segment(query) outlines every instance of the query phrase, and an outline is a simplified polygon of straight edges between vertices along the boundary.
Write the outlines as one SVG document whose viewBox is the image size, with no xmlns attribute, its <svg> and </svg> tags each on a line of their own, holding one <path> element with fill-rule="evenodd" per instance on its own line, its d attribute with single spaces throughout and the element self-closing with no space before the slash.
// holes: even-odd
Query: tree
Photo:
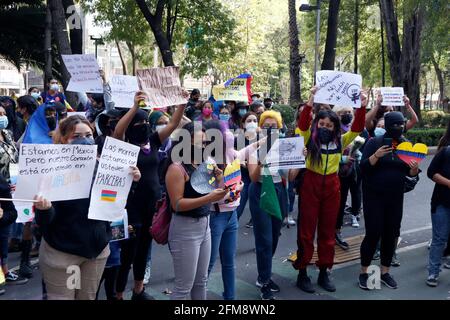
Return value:
<svg viewBox="0 0 450 320">
<path fill-rule="evenodd" d="M 327 32 L 324 56 L 321 67 L 322 70 L 334 70 L 335 63 L 336 49 L 337 38 L 338 28 L 338 21 L 340 0 L 330 0 L 328 11 L 328 21 Z"/>
<path fill-rule="evenodd" d="M 297 23 L 297 15 L 296 0 L 289 0 L 288 6 L 289 10 L 289 34 L 290 56 L 289 68 L 290 74 L 290 96 L 289 101 L 290 105 L 298 105 L 301 99 L 300 84 L 300 68 L 301 60 L 299 52 L 299 35 Z"/>
<path fill-rule="evenodd" d="M 62 2 L 66 16 L 66 20 L 69 27 L 69 33 L 71 50 L 72 54 L 83 54 L 83 30 L 81 22 L 81 18 L 75 8 L 75 4 L 73 0 L 63 0 Z"/>
</svg>

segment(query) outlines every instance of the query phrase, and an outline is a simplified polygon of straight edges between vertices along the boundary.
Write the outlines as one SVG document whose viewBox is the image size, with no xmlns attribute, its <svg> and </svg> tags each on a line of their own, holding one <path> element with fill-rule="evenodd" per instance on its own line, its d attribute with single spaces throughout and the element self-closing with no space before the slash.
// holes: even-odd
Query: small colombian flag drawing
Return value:
<svg viewBox="0 0 450 320">
<path fill-rule="evenodd" d="M 116 191 L 106 190 L 102 190 L 101 193 L 101 200 L 104 201 L 111 202 L 115 202 L 117 196 L 117 192 Z"/>
</svg>

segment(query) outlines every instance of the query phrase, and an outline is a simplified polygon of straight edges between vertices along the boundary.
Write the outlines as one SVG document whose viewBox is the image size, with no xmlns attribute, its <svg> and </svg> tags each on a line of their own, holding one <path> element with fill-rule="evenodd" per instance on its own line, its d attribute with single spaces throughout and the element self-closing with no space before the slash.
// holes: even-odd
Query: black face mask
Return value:
<svg viewBox="0 0 450 320">
<path fill-rule="evenodd" d="M 318 129 L 318 135 L 319 139 L 322 144 L 326 144 L 330 143 L 333 139 L 333 132 L 330 130 L 323 127 L 319 128 Z"/>
<path fill-rule="evenodd" d="M 346 126 L 350 124 L 353 119 L 353 115 L 351 114 L 345 114 L 343 115 L 342 115 L 341 119 L 341 123 Z"/>
<path fill-rule="evenodd" d="M 83 137 L 79 137 L 81 138 L 74 139 L 71 143 L 71 144 L 78 145 L 94 145 L 95 143 L 94 139 L 93 138 Z"/>
<path fill-rule="evenodd" d="M 148 141 L 150 132 L 150 128 L 148 124 L 139 124 L 141 125 L 133 126 L 130 130 L 128 136 L 129 141 L 133 144 L 138 145 L 146 144 Z"/>
<path fill-rule="evenodd" d="M 402 135 L 404 131 L 404 127 L 402 126 L 396 126 L 394 127 L 386 128 L 386 132 L 388 136 L 396 140 L 398 140 Z"/>
<path fill-rule="evenodd" d="M 46 117 L 46 120 L 49 127 L 50 131 L 52 131 L 56 129 L 56 118 L 52 116 L 48 116 L 50 117 Z"/>
</svg>

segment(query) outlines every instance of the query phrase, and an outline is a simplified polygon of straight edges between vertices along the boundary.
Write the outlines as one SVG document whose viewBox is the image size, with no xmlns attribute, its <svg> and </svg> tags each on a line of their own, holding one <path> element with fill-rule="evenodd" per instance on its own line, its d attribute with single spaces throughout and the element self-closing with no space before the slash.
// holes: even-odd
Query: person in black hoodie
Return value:
<svg viewBox="0 0 450 320">
<path fill-rule="evenodd" d="M 359 284 L 360 288 L 367 290 L 368 276 L 367 270 L 371 263 L 379 240 L 381 237 L 381 283 L 392 289 L 397 288 L 397 283 L 389 273 L 389 269 L 394 251 L 396 238 L 399 234 L 403 210 L 403 204 L 406 176 L 414 177 L 419 174 L 418 162 L 412 160 L 408 165 L 397 156 L 395 150 L 399 143 L 406 141 L 402 134 L 405 128 L 405 120 L 403 114 L 399 112 L 391 112 L 385 116 L 385 123 L 386 135 L 370 139 L 365 147 L 360 165 L 362 175 L 363 203 L 366 233 L 361 246 L 361 273 L 359 277 Z"/>
<path fill-rule="evenodd" d="M 108 244 L 111 237 L 110 222 L 88 219 L 88 213 L 90 202 L 90 198 L 63 201 L 56 201 L 52 203 L 40 196 L 36 196 L 36 221 L 43 233 L 43 238 L 40 248 L 40 267 L 47 292 L 47 299 L 52 300 L 94 300 L 105 265 L 110 252 Z M 72 116 L 61 122 L 55 134 L 54 139 L 54 144 L 75 144 L 94 145 L 93 130 L 88 120 L 80 116 Z M 79 267 L 80 283 L 73 288 L 68 286 L 74 274 L 74 266 Z M 141 179 L 138 168 L 133 168 L 131 172 L 134 181 Z"/>
</svg>

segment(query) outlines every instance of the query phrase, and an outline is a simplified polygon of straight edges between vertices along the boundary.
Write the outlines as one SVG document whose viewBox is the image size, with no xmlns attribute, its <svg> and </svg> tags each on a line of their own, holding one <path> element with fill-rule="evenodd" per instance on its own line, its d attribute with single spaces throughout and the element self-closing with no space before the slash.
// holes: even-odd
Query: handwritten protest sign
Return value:
<svg viewBox="0 0 450 320">
<path fill-rule="evenodd" d="M 252 79 L 250 75 L 244 74 L 229 80 L 225 83 L 217 85 L 213 87 L 213 91 L 214 99 L 219 101 L 220 100 L 224 100 L 243 101 L 248 102 L 250 98 L 251 92 L 251 83 Z"/>
<path fill-rule="evenodd" d="M 96 59 L 93 54 L 76 54 L 72 55 L 62 55 L 62 58 L 67 69 L 71 76 L 70 81 L 66 89 L 67 91 L 97 93 L 103 93 L 103 86 L 101 77 L 99 71 L 99 67 Z"/>
<path fill-rule="evenodd" d="M 124 108 L 130 108 L 133 104 L 135 94 L 139 89 L 137 77 L 133 76 L 123 75 L 115 75 L 110 79 L 109 83 L 111 90 L 112 101 L 115 103 L 115 107 Z"/>
<path fill-rule="evenodd" d="M 329 104 L 337 106 L 350 106 L 356 108 L 361 108 L 361 103 L 360 94 L 362 83 L 362 79 L 361 75 L 343 72 L 325 70 L 316 72 L 316 85 L 318 88 L 314 98 L 314 102 L 317 103 Z"/>
<path fill-rule="evenodd" d="M 303 154 L 304 144 L 304 137 L 293 137 L 291 138 L 277 139 L 269 151 L 265 160 L 269 167 L 270 171 L 289 169 L 304 168 L 306 167 L 306 163 L 305 158 Z"/>
<path fill-rule="evenodd" d="M 14 196 L 17 199 L 32 199 L 35 195 L 40 194 L 45 198 L 51 201 L 71 200 L 85 198 L 89 198 L 90 187 L 95 166 L 97 150 L 97 146 L 93 145 L 74 145 L 28 144 L 21 144 L 19 151 L 19 170 L 17 180 L 16 190 Z"/>
<path fill-rule="evenodd" d="M 110 240 L 111 242 L 116 241 L 124 240 L 129 238 L 128 225 L 128 217 L 127 212 L 125 209 L 123 212 L 123 217 L 121 220 L 115 221 L 110 223 L 111 229 L 112 239 Z"/>
<path fill-rule="evenodd" d="M 108 221 L 116 221 L 123 218 L 123 212 L 132 183 L 132 179 L 130 166 L 136 166 L 138 156 L 140 148 L 138 147 L 110 137 L 106 137 L 99 163 L 97 172 L 92 189 L 90 206 L 88 216 L 89 219 Z"/>
<path fill-rule="evenodd" d="M 67 112 L 67 117 L 75 116 L 79 116 L 86 117 L 86 112 Z"/>
<path fill-rule="evenodd" d="M 382 104 L 384 106 L 404 106 L 403 98 L 404 96 L 404 91 L 403 87 L 383 87 L 379 89 L 383 99 Z"/>
<path fill-rule="evenodd" d="M 165 67 L 163 68 L 156 68 L 137 70 L 137 76 L 140 89 L 144 91 L 148 94 L 148 104 L 154 108 L 159 109 L 174 105 L 186 104 L 186 97 L 184 97 L 179 76 L 179 67 Z"/>
</svg>

